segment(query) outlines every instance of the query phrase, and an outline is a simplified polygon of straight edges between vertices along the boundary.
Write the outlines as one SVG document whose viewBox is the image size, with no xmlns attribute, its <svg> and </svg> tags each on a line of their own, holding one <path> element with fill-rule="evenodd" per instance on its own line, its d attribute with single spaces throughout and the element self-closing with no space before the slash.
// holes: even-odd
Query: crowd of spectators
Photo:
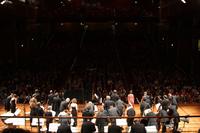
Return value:
<svg viewBox="0 0 200 133">
<path fill-rule="evenodd" d="M 157 57 L 156 49 L 151 48 L 151 44 L 147 45 L 145 41 L 140 41 L 143 39 L 134 39 L 130 34 L 115 35 L 116 40 L 112 40 L 113 36 L 112 32 L 108 32 L 104 37 L 104 33 L 94 32 L 96 33 L 91 32 L 86 34 L 83 42 L 78 42 L 83 35 L 80 33 L 75 36 L 73 34 L 59 34 L 53 35 L 51 41 L 46 44 L 34 45 L 30 43 L 30 49 L 24 49 L 25 52 L 29 51 L 28 60 L 24 58 L 20 56 L 19 63 L 17 67 L 12 63 L 5 65 L 3 70 L 0 63 L 0 89 L 1 91 L 0 96 L 1 102 L 13 91 L 19 96 L 18 100 L 23 104 L 25 97 L 32 95 L 35 89 L 39 89 L 41 95 L 41 99 L 45 102 L 47 98 L 46 95 L 50 90 L 56 91 L 62 93 L 59 95 L 65 95 L 64 98 L 69 97 L 68 92 L 70 92 L 70 97 L 76 97 L 83 101 L 92 99 L 92 94 L 97 93 L 98 96 L 104 98 L 114 89 L 118 91 L 121 98 L 125 101 L 129 90 L 132 89 L 135 96 L 140 99 L 144 91 L 146 91 L 153 96 L 166 94 L 170 91 L 174 94 L 179 96 L 180 103 L 200 102 L 200 98 L 199 93 L 200 89 L 199 85 L 195 83 L 191 77 L 177 66 L 168 61 L 163 57 Z M 80 92 L 78 97 L 74 91 Z M 35 38 L 36 41 L 43 38 Z"/>
<path fill-rule="evenodd" d="M 117 90 L 121 98 L 125 101 L 129 90 L 132 89 L 135 96 L 140 99 L 144 91 L 146 91 L 153 96 L 163 95 L 170 92 L 179 97 L 179 103 L 199 103 L 200 101 L 199 93 L 200 93 L 199 86 L 192 84 L 188 77 L 184 74 L 179 71 L 175 70 L 170 70 L 166 71 L 156 70 L 151 69 L 145 70 L 132 69 L 129 73 L 112 72 L 104 71 L 99 71 L 97 68 L 79 72 L 73 72 L 66 76 L 66 74 L 60 71 L 54 71 L 33 72 L 22 70 L 16 72 L 8 79 L 1 80 L 0 88 L 1 90 L 1 94 L 0 96 L 2 100 L 1 103 L 11 92 L 15 92 L 19 96 L 18 101 L 19 103 L 23 103 L 25 98 L 33 94 L 35 89 L 39 89 L 41 96 L 41 101 L 46 102 L 47 98 L 46 94 L 51 90 L 57 91 L 66 98 L 70 95 L 74 95 L 72 91 L 79 91 L 81 92 L 77 98 L 83 100 L 92 100 L 92 94 L 96 93 L 100 98 L 101 96 L 104 100 L 107 94 L 108 96 L 112 90 Z"/>
</svg>

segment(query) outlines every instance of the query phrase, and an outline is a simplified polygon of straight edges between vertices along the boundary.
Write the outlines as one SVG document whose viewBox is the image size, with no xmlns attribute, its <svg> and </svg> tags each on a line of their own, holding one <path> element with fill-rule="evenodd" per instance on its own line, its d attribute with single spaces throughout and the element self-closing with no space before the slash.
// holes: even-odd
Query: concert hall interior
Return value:
<svg viewBox="0 0 200 133">
<path fill-rule="evenodd" d="M 200 133 L 200 35 L 200 0 L 0 0 L 0 120 L 0 132 L 7 133 L 37 132 L 46 133 L 54 132 L 61 133 L 80 133 L 107 133 L 179 133 L 183 132 L 188 133 Z"/>
</svg>

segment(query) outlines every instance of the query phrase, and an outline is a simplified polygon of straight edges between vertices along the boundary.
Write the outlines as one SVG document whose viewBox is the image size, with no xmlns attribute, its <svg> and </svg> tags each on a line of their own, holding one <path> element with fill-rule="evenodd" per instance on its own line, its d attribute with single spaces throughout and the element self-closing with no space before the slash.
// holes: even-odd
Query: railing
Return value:
<svg viewBox="0 0 200 133">
<path fill-rule="evenodd" d="M 100 118 L 95 116 L 93 117 L 83 117 L 81 116 L 75 117 L 68 116 L 70 117 L 57 117 L 59 116 L 52 117 L 48 116 L 44 117 L 32 116 L 33 117 L 27 116 L 0 116 L 1 119 L 6 126 L 11 127 L 19 128 L 18 127 L 30 130 L 32 132 L 46 132 L 47 128 L 46 127 L 46 120 L 49 119 L 53 119 L 53 122 L 49 123 L 49 131 L 54 132 L 56 132 L 58 128 L 60 125 L 59 120 L 62 119 L 70 119 L 72 122 L 71 121 L 71 126 L 72 132 L 80 132 L 83 121 L 81 120 L 86 119 L 90 119 L 94 124 L 97 118 L 98 119 L 106 119 L 110 120 L 111 119 L 115 119 L 116 121 L 116 125 L 124 128 L 123 132 L 125 133 L 131 131 L 131 127 L 127 127 L 127 118 L 132 118 L 135 120 L 146 120 L 152 118 L 156 118 L 154 119 L 160 120 L 164 118 L 168 118 L 172 120 L 172 119 L 176 117 L 162 117 L 158 116 L 138 117 L 133 117 L 121 116 L 123 117 L 116 116 L 118 117 L 112 116 L 100 117 Z M 185 116 L 179 116 L 180 120 L 179 125 L 179 130 L 182 132 L 198 132 L 198 131 L 200 127 L 200 116 L 198 115 L 187 115 Z M 150 132 L 157 133 L 158 131 L 158 127 L 156 126 L 145 126 L 147 133 Z M 167 127 L 167 131 L 169 131 L 173 130 L 173 123 L 169 123 L 165 125 Z M 77 127 L 73 127 L 72 125 L 73 121 L 74 118 L 78 118 L 78 123 Z M 162 131 L 163 122 L 159 122 L 160 126 L 159 131 Z M 109 125 L 104 127 L 106 133 L 108 130 L 108 126 L 111 124 L 107 124 Z M 96 132 L 98 132 L 98 128 L 96 126 Z M 32 123 L 30 123 L 30 119 L 32 119 Z M 37 130 L 31 128 L 36 127 Z"/>
</svg>

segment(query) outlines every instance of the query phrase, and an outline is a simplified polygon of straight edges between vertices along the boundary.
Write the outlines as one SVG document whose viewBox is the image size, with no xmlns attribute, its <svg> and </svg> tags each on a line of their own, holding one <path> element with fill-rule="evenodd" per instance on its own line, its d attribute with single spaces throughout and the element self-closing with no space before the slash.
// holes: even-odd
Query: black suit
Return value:
<svg viewBox="0 0 200 133">
<path fill-rule="evenodd" d="M 59 96 L 57 96 L 53 98 L 53 103 L 52 107 L 53 109 L 56 113 L 57 116 L 60 110 L 59 109 L 61 101 L 61 100 Z"/>
<path fill-rule="evenodd" d="M 67 108 L 68 104 L 66 101 L 62 101 L 60 104 L 60 108 L 59 109 L 61 113 L 63 111 Z"/>
<path fill-rule="evenodd" d="M 134 117 L 135 115 L 135 110 L 131 107 L 130 106 L 127 110 L 127 116 L 130 117 Z M 134 118 L 127 118 L 127 125 L 130 126 L 134 123 L 133 122 Z"/>
<path fill-rule="evenodd" d="M 90 121 L 86 121 L 88 122 L 83 122 L 81 129 L 81 133 L 92 133 L 96 131 L 95 124 Z"/>
<path fill-rule="evenodd" d="M 66 124 L 61 124 L 58 128 L 57 133 L 72 133 L 70 126 Z"/>
<path fill-rule="evenodd" d="M 122 133 L 123 128 L 119 126 L 115 125 L 110 125 L 108 128 L 108 133 Z"/>
<path fill-rule="evenodd" d="M 107 112 L 109 110 L 111 105 L 115 106 L 113 105 L 115 105 L 114 101 L 110 100 L 105 100 L 104 104 L 104 108 Z"/>
<path fill-rule="evenodd" d="M 150 104 L 145 101 L 143 101 L 140 105 L 141 117 L 144 113 L 144 109 L 145 110 L 150 108 Z"/>
<path fill-rule="evenodd" d="M 156 126 L 157 130 L 158 128 L 157 118 L 148 118 L 148 124 L 146 125 L 151 126 Z M 146 116 L 153 117 L 157 115 L 153 112 L 149 112 L 149 114 L 148 112 Z"/>
<path fill-rule="evenodd" d="M 144 125 L 139 123 L 140 122 L 137 122 L 131 126 L 131 132 L 129 133 L 146 133 L 145 126 Z"/>
<path fill-rule="evenodd" d="M 94 112 L 88 109 L 86 109 L 82 112 L 82 116 L 84 117 L 88 117 L 86 116 L 90 117 L 94 116 Z M 83 118 L 83 123 L 84 122 L 87 122 L 87 118 Z M 90 120 L 92 119 L 91 117 Z"/>
<path fill-rule="evenodd" d="M 98 132 L 100 133 L 104 133 L 104 126 L 108 125 L 108 119 L 106 118 L 107 116 L 104 110 L 103 112 L 99 112 L 96 117 L 97 117 L 96 122 L 96 124 L 98 128 Z"/>
<path fill-rule="evenodd" d="M 52 123 L 53 119 L 54 118 L 46 118 L 46 121 L 47 133 L 49 132 L 49 123 Z M 45 113 L 45 116 L 49 117 L 52 116 L 52 112 L 49 111 Z"/>
</svg>

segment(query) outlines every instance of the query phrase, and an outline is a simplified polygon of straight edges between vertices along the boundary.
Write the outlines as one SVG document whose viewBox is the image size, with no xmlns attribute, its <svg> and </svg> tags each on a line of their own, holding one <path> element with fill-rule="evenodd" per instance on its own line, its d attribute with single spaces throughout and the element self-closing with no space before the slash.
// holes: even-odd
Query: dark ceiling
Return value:
<svg viewBox="0 0 200 133">
<path fill-rule="evenodd" d="M 199 20 L 200 2 L 197 0 L 186 0 L 185 4 L 180 0 L 24 0 L 26 1 L 18 0 L 8 0 L 13 2 L 10 4 L 0 4 L 0 15 L 1 19 L 0 23 L 3 24 L 12 21 L 19 23 L 26 28 L 31 31 L 37 29 L 43 25 L 52 25 L 58 29 L 76 29 L 79 22 L 89 23 L 96 28 L 102 27 L 104 29 L 107 24 L 114 23 L 123 23 L 128 30 L 130 26 L 132 27 L 136 26 L 140 23 L 146 24 L 151 23 L 156 24 L 162 27 L 166 28 L 171 23 L 179 21 L 186 21 L 190 20 L 192 24 L 199 25 Z M 64 28 L 57 27 L 57 25 L 64 27 Z"/>
</svg>

